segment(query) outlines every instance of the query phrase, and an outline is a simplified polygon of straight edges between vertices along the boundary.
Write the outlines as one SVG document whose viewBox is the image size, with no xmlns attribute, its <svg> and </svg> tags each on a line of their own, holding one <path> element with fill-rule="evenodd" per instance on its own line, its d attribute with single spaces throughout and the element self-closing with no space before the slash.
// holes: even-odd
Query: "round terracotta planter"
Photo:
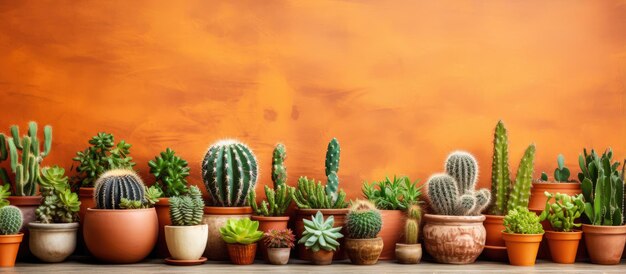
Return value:
<svg viewBox="0 0 626 274">
<path fill-rule="evenodd" d="M 316 252 L 310 252 L 310 260 L 313 264 L 318 265 L 330 265 L 334 259 L 334 251 L 320 250 Z"/>
<path fill-rule="evenodd" d="M 125 210 L 90 209 L 86 211 L 84 222 L 83 233 L 85 242 L 88 249 L 94 257 L 101 261 L 110 263 L 123 264 L 139 262 L 149 255 L 156 243 L 158 236 L 158 221 L 156 212 L 154 208 Z"/>
<path fill-rule="evenodd" d="M 290 255 L 291 249 L 289 248 L 268 248 L 267 251 L 267 257 L 270 264 L 277 265 L 284 265 L 288 263 Z"/>
<path fill-rule="evenodd" d="M 575 262 L 578 249 L 579 242 L 582 237 L 582 231 L 562 232 L 550 231 L 546 231 L 545 234 L 549 247 L 552 260 L 557 263 L 568 264 L 572 264 Z"/>
<path fill-rule="evenodd" d="M 597 264 L 610 265 L 619 264 L 620 262 L 626 241 L 626 225 L 618 226 L 600 226 L 583 224 L 582 228 L 584 235 L 587 251 L 592 263 Z"/>
<path fill-rule="evenodd" d="M 257 215 L 251 217 L 252 220 L 259 222 L 259 226 L 258 230 L 261 231 L 266 232 L 272 229 L 276 230 L 280 230 L 287 229 L 288 227 L 289 216 L 255 216 Z M 257 248 L 257 253 L 260 258 L 267 259 L 267 248 L 263 242 L 264 241 L 259 241 L 259 248 Z"/>
<path fill-rule="evenodd" d="M 399 233 L 400 231 L 404 231 L 404 226 L 406 222 L 406 213 L 401 210 L 380 210 L 382 221 L 382 226 L 380 231 L 378 237 L 382 238 L 384 245 L 382 251 L 380 255 L 379 260 L 391 260 L 395 259 L 395 249 L 396 243 L 401 243 L 404 237 L 403 233 Z"/>
<path fill-rule="evenodd" d="M 156 249 L 156 256 L 159 258 L 163 258 L 170 257 L 170 252 L 169 252 L 165 237 L 165 226 L 171 225 L 170 212 L 169 210 L 170 208 L 169 198 L 165 197 L 161 197 L 158 201 L 154 206 L 156 211 L 159 225 L 159 234 Z"/>
<path fill-rule="evenodd" d="M 382 238 L 378 237 L 371 239 L 356 239 L 346 238 L 344 248 L 347 255 L 352 263 L 358 265 L 372 265 L 377 263 L 380 255 L 383 249 L 384 244 Z"/>
<path fill-rule="evenodd" d="M 496 261 L 505 261 L 508 259 L 506 251 L 506 247 L 503 239 L 502 238 L 502 231 L 505 229 L 503 224 L 504 216 L 494 215 L 485 215 L 485 221 L 483 222 L 486 232 L 486 237 L 485 246 L 481 255 L 487 260 Z"/>
<path fill-rule="evenodd" d="M 95 188 L 93 187 L 80 187 L 78 193 L 79 199 L 81 203 L 80 205 L 79 214 L 79 221 L 82 226 L 84 218 L 88 208 L 95 208 L 94 192 Z"/>
<path fill-rule="evenodd" d="M 425 225 L 423 229 L 424 246 L 427 252 L 439 263 L 460 264 L 464 264 L 473 263 L 481 253 L 484 247 L 486 233 L 483 224 L 486 216 L 453 216 L 425 214 L 424 219 Z"/>
<path fill-rule="evenodd" d="M 20 247 L 18 253 L 18 257 L 20 260 L 33 258 L 29 248 L 29 233 L 27 224 L 32 222 L 36 222 L 36 215 L 35 211 L 41 204 L 42 196 L 8 196 L 7 199 L 11 205 L 15 206 L 19 208 L 23 215 L 23 225 L 20 231 L 24 233 L 22 242 L 20 243 Z"/>
<path fill-rule="evenodd" d="M 40 260 L 44 262 L 53 263 L 62 262 L 76 250 L 77 233 L 79 226 L 79 222 L 73 223 L 59 223 L 55 224 L 33 223 L 28 223 L 30 235 L 29 244 L 30 251 Z"/>
<path fill-rule="evenodd" d="M 253 264 L 254 262 L 257 246 L 256 242 L 252 244 L 226 244 L 227 246 L 228 254 L 232 263 L 239 265 L 246 265 Z"/>
<path fill-rule="evenodd" d="M 420 262 L 422 255 L 422 249 L 421 244 L 410 244 L 396 243 L 395 247 L 395 256 L 398 262 L 402 264 L 416 264 Z"/>
<path fill-rule="evenodd" d="M 208 235 L 205 252 L 204 253 L 205 257 L 209 260 L 224 261 L 229 259 L 228 253 L 223 251 L 227 249 L 226 244 L 223 240 L 219 231 L 220 228 L 225 225 L 227 220 L 232 218 L 237 219 L 246 218 L 250 218 L 252 214 L 252 207 L 205 207 L 202 223 L 208 225 Z"/>
<path fill-rule="evenodd" d="M 348 214 L 348 209 L 298 209 L 296 213 L 295 224 L 295 235 L 297 239 L 301 238 L 304 230 L 304 224 L 303 219 L 310 219 L 319 211 L 323 214 L 325 219 L 330 216 L 334 216 L 334 227 L 343 226 L 341 233 L 346 236 L 345 225 L 345 221 L 347 212 Z M 333 260 L 341 260 L 346 259 L 346 255 L 342 247 L 344 242 L 345 238 L 338 239 L 340 246 L 336 252 L 333 252 Z M 306 249 L 303 245 L 298 245 L 297 251 L 299 259 L 306 260 L 311 260 L 311 251 Z"/>
<path fill-rule="evenodd" d="M 175 260 L 198 260 L 203 254 L 205 249 L 208 236 L 208 227 L 205 223 L 200 225 L 190 226 L 174 226 L 168 225 L 164 227 L 164 231 L 166 243 L 168 249 L 168 253 L 171 254 L 171 258 Z"/>
<path fill-rule="evenodd" d="M 528 209 L 532 211 L 543 211 L 545 207 L 547 199 L 544 192 L 555 193 L 559 193 L 566 194 L 571 196 L 576 195 L 582 193 L 581 186 L 579 182 L 564 183 L 556 182 L 536 182 L 532 184 L 531 195 L 529 201 Z"/>
<path fill-rule="evenodd" d="M 534 266 L 536 261 L 540 243 L 541 243 L 544 234 L 517 234 L 503 233 L 503 238 L 506 244 L 509 261 L 510 265 L 523 266 Z"/>
<path fill-rule="evenodd" d="M 23 239 L 24 233 L 19 233 L 16 235 L 0 235 L 0 267 L 14 267 L 20 245 Z"/>
</svg>

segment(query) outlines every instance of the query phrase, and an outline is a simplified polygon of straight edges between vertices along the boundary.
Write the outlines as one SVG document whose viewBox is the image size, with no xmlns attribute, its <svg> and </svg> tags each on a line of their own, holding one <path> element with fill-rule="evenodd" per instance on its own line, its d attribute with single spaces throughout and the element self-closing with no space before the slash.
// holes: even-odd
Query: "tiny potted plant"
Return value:
<svg viewBox="0 0 626 274">
<path fill-rule="evenodd" d="M 422 212 L 421 207 L 417 204 L 412 204 L 407 210 L 407 217 L 404 228 L 404 239 L 403 243 L 396 243 L 395 256 L 399 263 L 406 264 L 416 264 L 420 262 L 422 255 L 422 248 L 418 241 L 419 241 L 419 234 Z"/>
<path fill-rule="evenodd" d="M 23 221 L 23 216 L 21 211 L 17 207 L 8 205 L 10 203 L 5 199 L 9 196 L 8 185 L 0 186 L 0 267 L 14 267 L 20 245 L 24 234 L 20 231 Z"/>
<path fill-rule="evenodd" d="M 394 176 L 392 181 L 388 176 L 383 181 L 369 183 L 363 183 L 362 190 L 364 197 L 375 204 L 381 215 L 384 225 L 378 235 L 383 240 L 384 244 L 382 252 L 379 258 L 381 260 L 387 260 L 394 259 L 395 254 L 394 250 L 396 243 L 402 242 L 402 234 L 397 233 L 405 225 L 406 211 L 411 205 L 420 203 L 421 187 L 416 186 L 418 181 L 412 182 L 407 176 Z"/>
<path fill-rule="evenodd" d="M 503 238 L 506 245 L 510 265 L 523 266 L 531 266 L 535 264 L 536 259 L 540 244 L 543 237 L 544 231 L 538 216 L 524 207 L 518 207 L 518 208 L 510 210 L 504 219 L 505 230 L 503 232 Z"/>
<path fill-rule="evenodd" d="M 344 236 L 340 232 L 343 227 L 334 227 L 334 216 L 330 216 L 325 220 L 321 211 L 318 211 L 315 216 L 311 216 L 311 220 L 305 219 L 304 220 L 305 229 L 302 236 L 298 242 L 299 244 L 303 244 L 307 250 L 311 250 L 311 261 L 317 265 L 328 265 L 332 263 L 334 253 L 340 246 L 338 240 Z"/>
<path fill-rule="evenodd" d="M 351 262 L 358 265 L 372 265 L 377 263 L 383 248 L 383 239 L 377 236 L 383 224 L 380 212 L 376 208 L 374 204 L 368 201 L 362 200 L 357 200 L 352 203 L 346 216 L 346 226 L 347 236 L 345 240 L 345 246 L 346 252 Z"/>
<path fill-rule="evenodd" d="M 225 226 L 221 227 L 219 231 L 227 245 L 227 251 L 232 263 L 239 265 L 248 265 L 253 263 L 255 258 L 257 243 L 263 236 L 263 232 L 258 230 L 259 223 L 257 221 L 253 221 L 248 218 L 228 219 Z"/>
<path fill-rule="evenodd" d="M 264 233 L 263 242 L 267 249 L 267 258 L 270 263 L 276 265 L 283 265 L 288 263 L 290 255 L 291 248 L 294 248 L 295 237 L 293 233 L 290 229 L 283 229 L 279 230 L 271 229 Z"/>
<path fill-rule="evenodd" d="M 547 199 L 544 211 L 540 214 L 540 221 L 548 220 L 552 229 L 545 232 L 545 236 L 548 241 L 551 257 L 554 262 L 566 264 L 573 264 L 576 258 L 579 242 L 582 237 L 582 231 L 574 229 L 582 225 L 574 222 L 581 216 L 584 209 L 584 202 L 582 194 L 575 196 L 571 196 L 559 193 L 554 194 L 545 192 Z M 555 202 L 550 203 L 553 197 Z"/>
<path fill-rule="evenodd" d="M 552 193 L 559 193 L 573 196 L 581 194 L 581 184 L 577 181 L 570 178 L 570 170 L 565 165 L 565 157 L 560 153 L 557 158 L 557 167 L 553 173 L 554 180 L 550 180 L 546 172 L 542 172 L 540 179 L 534 182 L 531 189 L 531 194 L 528 207 L 530 211 L 541 212 L 546 202 L 545 192 Z"/>
<path fill-rule="evenodd" d="M 36 211 L 36 222 L 32 222 L 28 224 L 30 233 L 29 246 L 31 251 L 36 257 L 42 261 L 52 263 L 64 261 L 67 257 L 73 253 L 76 247 L 78 225 L 78 213 L 80 206 L 80 202 L 76 193 L 72 192 L 64 169 L 55 165 L 54 167 L 43 167 L 41 176 L 39 180 L 43 201 Z"/>
<path fill-rule="evenodd" d="M 202 255 L 205 249 L 208 235 L 208 226 L 201 223 L 203 215 L 204 202 L 202 198 L 202 194 L 197 186 L 191 186 L 188 191 L 183 191 L 188 194 L 183 194 L 169 198 L 169 213 L 171 225 L 166 225 L 164 230 L 166 243 L 171 257 L 164 260 L 168 263 L 178 265 L 187 265 L 200 264 L 207 260 Z"/>
</svg>

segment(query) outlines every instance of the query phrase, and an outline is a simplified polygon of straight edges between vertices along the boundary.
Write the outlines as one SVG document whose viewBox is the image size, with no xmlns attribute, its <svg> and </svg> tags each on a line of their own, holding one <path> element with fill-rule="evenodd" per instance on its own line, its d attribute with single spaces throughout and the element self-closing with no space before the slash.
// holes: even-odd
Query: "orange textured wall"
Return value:
<svg viewBox="0 0 626 274">
<path fill-rule="evenodd" d="M 557 153 L 563 153 L 574 174 L 578 171 L 576 158 L 583 146 L 601 148 L 612 146 L 620 158 L 626 157 L 626 1 L 614 1 L 199 1 L 117 1 L 0 1 L 0 129 L 7 133 L 9 125 L 34 120 L 54 126 L 53 151 L 43 164 L 59 164 L 69 169 L 73 155 L 98 131 L 111 132 L 130 143 L 141 174 L 149 179 L 146 162 L 169 145 L 192 163 L 191 182 L 200 183 L 199 162 L 209 144 L 219 138 L 236 137 L 250 144 L 260 157 L 263 184 L 270 183 L 269 169 L 272 146 L 279 140 L 287 145 L 289 180 L 292 185 L 300 174 L 323 179 L 324 152 L 329 138 L 338 137 L 342 147 L 340 171 L 341 184 L 352 198 L 360 193 L 360 183 L 397 173 L 424 180 L 432 173 L 440 171 L 447 153 L 460 148 L 475 153 L 481 164 L 480 185 L 489 185 L 492 132 L 498 119 L 504 119 L 509 130 L 511 161 L 514 170 L 525 147 L 533 141 L 537 146 L 537 170 L 553 171 Z"/>
</svg>

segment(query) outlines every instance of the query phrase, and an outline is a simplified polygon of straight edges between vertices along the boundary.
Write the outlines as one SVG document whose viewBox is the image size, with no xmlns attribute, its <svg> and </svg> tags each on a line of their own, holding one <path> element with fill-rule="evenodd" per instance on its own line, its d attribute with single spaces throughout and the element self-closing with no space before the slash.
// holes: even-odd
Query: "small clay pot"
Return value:
<svg viewBox="0 0 626 274">
<path fill-rule="evenodd" d="M 204 214 L 202 223 L 208 225 L 208 236 L 204 255 L 208 260 L 223 261 L 230 259 L 228 255 L 224 250 L 226 250 L 226 244 L 223 240 L 219 230 L 223 226 L 225 225 L 227 220 L 233 218 L 233 219 L 250 218 L 252 214 L 252 207 L 204 207 Z"/>
<path fill-rule="evenodd" d="M 371 265 L 376 264 L 381 253 L 384 245 L 382 238 L 378 237 L 379 238 L 367 239 L 356 239 L 346 238 L 345 243 L 345 251 L 349 258 L 352 263 L 358 265 Z"/>
<path fill-rule="evenodd" d="M 171 225 L 170 211 L 170 207 L 169 198 L 165 197 L 161 197 L 158 201 L 154 206 L 156 211 L 159 225 L 159 234 L 156 249 L 156 256 L 159 258 L 166 258 L 171 256 L 168 247 L 165 237 L 165 226 Z"/>
<path fill-rule="evenodd" d="M 310 252 L 310 260 L 313 264 L 318 265 L 329 265 L 332 263 L 333 259 L 334 251 L 330 251 L 321 249 L 322 250 L 320 250 L 316 252 Z"/>
<path fill-rule="evenodd" d="M 421 244 L 410 244 L 396 243 L 395 248 L 395 256 L 398 262 L 402 264 L 416 264 L 420 262 L 422 255 L 422 249 Z"/>
<path fill-rule="evenodd" d="M 557 263 L 568 264 L 572 264 L 575 262 L 579 243 L 582 236 L 582 231 L 563 232 L 549 231 L 545 231 L 545 238 L 547 239 L 549 247 L 552 260 Z"/>
<path fill-rule="evenodd" d="M 506 244 L 509 261 L 510 265 L 523 266 L 534 266 L 536 261 L 540 243 L 541 243 L 544 234 L 524 234 L 504 233 L 503 231 L 503 238 Z"/>
<path fill-rule="evenodd" d="M 22 241 L 24 235 L 23 233 L 19 233 L 15 235 L 0 235 L 0 267 L 14 267 L 20 245 Z"/>
<path fill-rule="evenodd" d="M 582 193 L 581 187 L 580 183 L 576 181 L 570 182 L 533 182 L 531 189 L 531 195 L 529 200 L 528 209 L 531 211 L 542 211 L 545 207 L 547 199 L 547 196 L 545 196 L 545 192 L 553 193 L 557 193 L 565 194 L 570 196 L 574 196 Z"/>
<path fill-rule="evenodd" d="M 485 218 L 483 215 L 477 216 L 455 216 L 424 214 L 424 220 L 425 224 L 423 230 L 424 245 L 427 252 L 439 263 L 460 264 L 464 264 L 473 263 L 483 250 L 485 243 L 485 237 L 486 233 L 483 224 Z"/>
<path fill-rule="evenodd" d="M 267 258 L 270 263 L 274 265 L 284 265 L 288 263 L 290 256 L 291 249 L 289 248 L 267 248 Z"/>
<path fill-rule="evenodd" d="M 380 210 L 381 217 L 382 221 L 382 226 L 380 231 L 378 237 L 382 238 L 384 244 L 382 251 L 380 255 L 379 260 L 391 260 L 395 259 L 395 247 L 396 243 L 401 243 L 403 239 L 403 233 L 398 233 L 399 231 L 403 231 L 403 228 L 406 222 L 406 213 L 401 210 Z"/>
<path fill-rule="evenodd" d="M 616 226 L 600 226 L 583 224 L 582 228 L 588 253 L 592 263 L 597 264 L 610 265 L 619 264 L 620 262 L 626 241 L 626 225 Z"/>
<path fill-rule="evenodd" d="M 280 230 L 287 229 L 288 226 L 289 216 L 252 216 L 250 220 L 258 221 L 259 225 L 258 230 L 264 232 L 266 232 L 272 229 L 276 230 Z M 259 241 L 259 248 L 257 248 L 257 253 L 260 258 L 267 259 L 267 248 L 263 242 L 264 241 Z"/>
<path fill-rule="evenodd" d="M 232 263 L 239 265 L 246 265 L 253 264 L 254 262 L 257 246 L 257 242 L 252 244 L 226 244 L 227 246 L 228 254 Z"/>
<path fill-rule="evenodd" d="M 295 233 L 296 239 L 301 238 L 304 231 L 304 224 L 303 219 L 309 219 L 319 211 L 324 215 L 324 219 L 330 216 L 334 216 L 334 227 L 343 227 L 341 233 L 346 236 L 345 226 L 345 222 L 348 209 L 297 209 L 295 220 Z M 341 238 L 337 240 L 340 244 L 340 246 L 334 254 L 333 260 L 342 260 L 347 258 L 343 248 L 343 244 L 346 238 Z M 302 260 L 310 260 L 312 251 L 306 249 L 304 245 L 298 245 L 297 250 L 298 257 Z"/>
<path fill-rule="evenodd" d="M 486 237 L 485 246 L 481 254 L 485 259 L 493 261 L 505 261 L 508 259 L 507 256 L 506 247 L 503 239 L 502 238 L 502 232 L 505 228 L 503 222 L 505 216 L 493 215 L 484 215 L 486 219 L 483 223 L 486 231 Z"/>
<path fill-rule="evenodd" d="M 208 227 L 205 223 L 200 225 L 188 226 L 174 226 L 168 225 L 164 227 L 164 231 L 167 247 L 172 259 L 177 260 L 198 260 L 202 255 L 206 247 L 206 243 L 208 236 Z"/>
<path fill-rule="evenodd" d="M 73 223 L 57 223 L 53 224 L 37 223 L 31 223 L 28 225 L 30 234 L 29 245 L 31 251 L 40 261 L 51 263 L 63 262 L 67 257 L 73 253 L 76 248 L 77 237 L 77 233 L 79 226 L 79 222 Z"/>
<path fill-rule="evenodd" d="M 83 223 L 85 214 L 86 214 L 88 208 L 94 208 L 96 207 L 94 197 L 94 192 L 95 188 L 93 187 L 82 187 L 82 185 L 79 189 L 78 194 L 79 199 L 81 203 L 78 215 L 79 213 L 79 221 L 82 226 Z"/>
<path fill-rule="evenodd" d="M 18 253 L 18 259 L 23 260 L 30 260 L 33 256 L 28 246 L 29 244 L 29 237 L 30 237 L 27 224 L 32 222 L 36 222 L 36 210 L 40 205 L 42 200 L 42 196 L 10 196 L 5 199 L 10 202 L 10 204 L 19 208 L 22 213 L 23 217 L 23 225 L 20 231 L 24 233 L 22 242 L 20 243 L 20 247 Z"/>
</svg>

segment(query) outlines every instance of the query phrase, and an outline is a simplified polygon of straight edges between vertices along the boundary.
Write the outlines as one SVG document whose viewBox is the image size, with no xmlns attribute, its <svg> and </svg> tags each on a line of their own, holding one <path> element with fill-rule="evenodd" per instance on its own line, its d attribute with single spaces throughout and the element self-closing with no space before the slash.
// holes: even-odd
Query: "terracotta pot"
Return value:
<svg viewBox="0 0 626 274">
<path fill-rule="evenodd" d="M 536 260 L 540 242 L 541 242 L 544 234 L 519 234 L 503 233 L 503 237 L 506 245 L 510 265 L 525 266 L 531 266 L 535 265 Z"/>
<path fill-rule="evenodd" d="M 536 182 L 532 184 L 530 199 L 528 207 L 532 212 L 537 210 L 542 211 L 544 210 L 547 199 L 544 193 L 546 191 L 550 193 L 560 193 L 570 195 L 570 196 L 575 195 L 582 193 L 581 186 L 579 182 L 564 183 L 556 182 Z"/>
<path fill-rule="evenodd" d="M 212 260 L 224 261 L 229 259 L 228 254 L 223 250 L 226 250 L 226 244 L 223 240 L 219 231 L 220 228 L 225 225 L 226 221 L 232 218 L 236 219 L 245 218 L 250 218 L 252 214 L 252 207 L 204 207 L 204 214 L 202 222 L 203 223 L 208 225 L 208 235 L 206 247 L 204 254 L 207 259 Z"/>
<path fill-rule="evenodd" d="M 36 215 L 35 211 L 41 205 L 42 196 L 8 196 L 7 199 L 11 205 L 15 206 L 19 208 L 23 215 L 23 225 L 20 231 L 24 233 L 23 239 L 20 245 L 18 254 L 18 258 L 21 260 L 32 258 L 32 254 L 29 248 L 29 235 L 27 223 L 36 222 Z"/>
<path fill-rule="evenodd" d="M 396 243 L 401 243 L 404 237 L 403 233 L 399 233 L 400 231 L 404 231 L 404 226 L 406 222 L 406 213 L 401 210 L 380 210 L 381 215 L 382 219 L 382 226 L 380 231 L 378 237 L 382 238 L 384 245 L 382 251 L 380 255 L 379 260 L 391 260 L 395 259 L 395 249 Z"/>
<path fill-rule="evenodd" d="M 20 233 L 16 235 L 0 235 L 0 267 L 14 267 L 19 248 L 23 238 L 24 233 Z"/>
<path fill-rule="evenodd" d="M 78 194 L 80 202 L 81 202 L 79 212 L 79 221 L 82 226 L 84 218 L 88 208 L 96 208 L 95 204 L 94 195 L 95 188 L 93 187 L 80 187 L 79 190 Z"/>
<path fill-rule="evenodd" d="M 309 219 L 317 213 L 317 211 L 321 211 L 325 219 L 329 216 L 334 216 L 334 227 L 343 226 L 341 233 L 346 236 L 345 225 L 345 220 L 348 209 L 298 209 L 296 213 L 295 224 L 295 233 L 296 239 L 301 238 L 304 230 L 304 224 L 303 219 Z M 346 259 L 346 254 L 342 248 L 345 238 L 341 238 L 337 241 L 340 243 L 340 246 L 336 252 L 334 252 L 333 260 L 341 260 Z M 311 260 L 311 251 L 307 250 L 303 245 L 298 245 L 297 249 L 298 253 L 299 259 L 306 260 Z"/>
<path fill-rule="evenodd" d="M 254 262 L 257 246 L 256 242 L 252 244 L 226 244 L 227 246 L 228 254 L 232 263 L 239 265 L 246 265 L 253 264 Z"/>
<path fill-rule="evenodd" d="M 484 215 L 486 219 L 483 223 L 486 231 L 486 236 L 485 247 L 481 255 L 487 260 L 498 261 L 507 261 L 507 256 L 506 249 L 504 241 L 502 238 L 502 231 L 505 229 L 503 224 L 504 216 L 494 215 Z"/>
<path fill-rule="evenodd" d="M 259 222 L 259 226 L 258 230 L 261 231 L 266 232 L 272 229 L 279 230 L 287 229 L 288 226 L 289 216 L 255 216 L 257 215 L 251 217 L 251 219 Z M 260 258 L 267 259 L 267 248 L 263 242 L 264 241 L 259 241 L 259 248 L 257 248 L 257 254 Z"/>
<path fill-rule="evenodd" d="M 29 223 L 29 230 L 30 234 L 29 245 L 31 252 L 39 259 L 44 262 L 55 263 L 64 261 L 67 257 L 73 253 L 76 248 L 77 234 L 80 223 L 77 222 L 73 223 L 61 223 L 55 224 L 33 223 Z"/>
<path fill-rule="evenodd" d="M 383 249 L 384 244 L 382 238 L 378 237 L 371 239 L 356 239 L 346 238 L 344 248 L 347 255 L 352 263 L 358 265 L 372 265 L 377 263 L 380 255 Z"/>
<path fill-rule="evenodd" d="M 611 265 L 620 263 L 621 258 L 626 241 L 626 225 L 618 226 L 600 226 L 583 224 L 582 229 L 584 233 L 586 248 L 592 263 L 596 264 Z"/>
<path fill-rule="evenodd" d="M 310 252 L 310 260 L 313 264 L 318 265 L 330 265 L 332 262 L 335 256 L 334 255 L 335 251 L 320 250 L 316 252 Z"/>
<path fill-rule="evenodd" d="M 284 265 L 288 263 L 290 255 L 291 249 L 289 248 L 268 248 L 267 250 L 267 254 L 268 260 L 271 264 L 276 265 Z"/>
<path fill-rule="evenodd" d="M 485 230 L 483 223 L 485 216 L 452 216 L 425 214 L 424 219 L 425 225 L 423 229 L 424 246 L 426 250 L 437 262 L 453 264 L 464 264 L 473 263 L 483 250 L 485 243 Z"/>
<path fill-rule="evenodd" d="M 402 264 L 416 264 L 420 262 L 422 255 L 422 249 L 421 244 L 410 244 L 396 243 L 395 247 L 395 256 L 398 262 Z"/>
<path fill-rule="evenodd" d="M 168 225 L 164 227 L 164 231 L 167 248 L 172 259 L 177 260 L 198 260 L 203 254 L 205 249 L 208 236 L 208 227 L 205 223 L 200 225 L 190 226 L 174 226 Z"/>
<path fill-rule="evenodd" d="M 549 247 L 552 260 L 557 263 L 568 264 L 572 264 L 575 262 L 578 249 L 579 242 L 582 237 L 582 231 L 562 232 L 550 231 L 546 231 L 545 234 Z"/>
<path fill-rule="evenodd" d="M 83 233 L 85 242 L 88 249 L 94 257 L 104 262 L 121 264 L 126 263 L 135 263 L 141 261 L 151 252 L 155 245 L 158 237 L 158 222 L 155 208 L 139 209 L 110 210 L 104 209 L 90 209 L 86 211 L 84 222 Z"/>
<path fill-rule="evenodd" d="M 169 198 L 163 197 L 154 205 L 157 214 L 159 226 L 159 234 L 156 249 L 156 256 L 159 258 L 163 258 L 170 257 L 170 252 L 169 252 L 165 237 L 165 226 L 171 225 L 170 213 L 169 211 L 170 207 Z M 199 257 L 194 259 L 198 259 Z"/>
</svg>

